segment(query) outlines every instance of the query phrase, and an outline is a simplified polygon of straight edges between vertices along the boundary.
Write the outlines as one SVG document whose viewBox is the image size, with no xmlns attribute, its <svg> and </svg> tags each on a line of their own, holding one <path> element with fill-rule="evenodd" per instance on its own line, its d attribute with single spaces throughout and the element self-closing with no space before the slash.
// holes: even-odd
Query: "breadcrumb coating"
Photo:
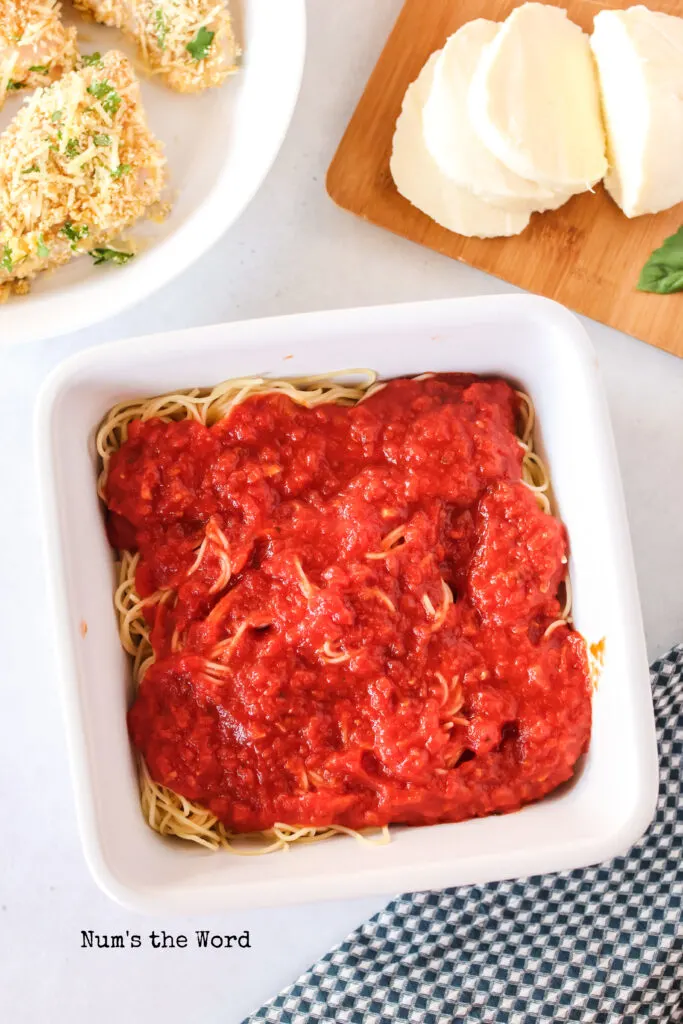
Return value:
<svg viewBox="0 0 683 1024">
<path fill-rule="evenodd" d="M 226 0 L 117 0 L 74 0 L 75 6 L 105 25 L 119 28 L 137 43 L 142 59 L 151 72 L 163 76 L 168 86 L 180 92 L 190 93 L 221 85 L 227 77 L 236 71 L 239 53 Z"/>
<path fill-rule="evenodd" d="M 33 94 L 0 137 L 0 284 L 32 277 L 39 271 L 65 263 L 77 255 L 103 245 L 139 219 L 159 199 L 164 182 L 165 162 L 161 146 L 148 127 L 141 103 L 139 83 L 129 61 L 121 52 L 112 51 Z"/>
<path fill-rule="evenodd" d="M 8 95 L 14 95 L 17 90 L 47 85 L 75 67 L 78 59 L 75 28 L 66 28 L 61 21 L 61 3 L 57 0 L 0 0 L 0 108 Z"/>
</svg>

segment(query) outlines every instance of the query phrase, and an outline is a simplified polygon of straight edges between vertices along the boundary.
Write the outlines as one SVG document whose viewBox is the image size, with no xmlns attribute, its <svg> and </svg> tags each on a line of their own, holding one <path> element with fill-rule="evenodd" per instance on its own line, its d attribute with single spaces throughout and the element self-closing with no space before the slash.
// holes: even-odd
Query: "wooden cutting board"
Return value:
<svg viewBox="0 0 683 1024">
<path fill-rule="evenodd" d="M 433 51 L 442 47 L 450 33 L 477 16 L 502 22 L 516 5 L 515 0 L 407 0 L 330 166 L 327 179 L 328 193 L 338 205 L 384 228 L 528 290 L 558 300 L 570 308 L 677 355 L 683 357 L 683 293 L 662 297 L 635 291 L 640 269 L 654 248 L 683 224 L 683 204 L 657 215 L 628 220 L 602 189 L 576 196 L 557 212 L 534 215 L 530 225 L 520 236 L 485 240 L 461 237 L 437 225 L 397 193 L 389 171 L 389 160 L 394 128 L 405 92 Z M 592 0 L 570 0 L 565 5 L 570 17 L 589 33 L 595 16 L 601 8 L 631 7 L 633 0 L 599 3 Z M 682 17 L 683 0 L 648 5 Z"/>
</svg>

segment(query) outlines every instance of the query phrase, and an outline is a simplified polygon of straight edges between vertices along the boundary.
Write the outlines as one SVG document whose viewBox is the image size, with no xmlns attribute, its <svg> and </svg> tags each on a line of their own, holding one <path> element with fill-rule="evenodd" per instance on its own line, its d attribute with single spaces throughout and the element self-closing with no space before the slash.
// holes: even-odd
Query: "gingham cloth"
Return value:
<svg viewBox="0 0 683 1024">
<path fill-rule="evenodd" d="M 598 1024 L 644 1024 L 651 1021 L 683 1022 L 683 790 L 680 779 L 683 756 L 683 643 L 653 665 L 651 669 L 660 756 L 660 790 L 656 817 L 646 835 L 625 855 L 603 865 L 562 874 L 399 897 L 330 952 L 292 984 L 242 1023 L 305 1024 L 318 1021 L 365 1024 L 405 1021 L 414 1024 L 445 1024 L 452 1021 L 477 1021 L 504 1024 L 565 1021 Z"/>
</svg>

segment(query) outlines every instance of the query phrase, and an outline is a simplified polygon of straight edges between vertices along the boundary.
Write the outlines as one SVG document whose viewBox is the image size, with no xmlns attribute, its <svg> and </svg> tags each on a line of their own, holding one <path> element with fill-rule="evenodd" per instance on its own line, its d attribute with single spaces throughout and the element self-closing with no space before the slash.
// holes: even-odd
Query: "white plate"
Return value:
<svg viewBox="0 0 683 1024">
<path fill-rule="evenodd" d="M 39 398 L 36 436 L 46 550 L 57 626 L 57 648 L 79 820 L 87 860 L 97 881 L 111 896 L 135 909 L 200 912 L 451 886 L 580 867 L 625 852 L 650 822 L 657 794 L 657 757 L 646 652 L 618 465 L 594 353 L 579 321 L 556 303 L 530 296 L 472 298 L 314 314 L 215 326 L 104 345 L 74 356 L 54 372 Z M 552 796 L 515 814 L 428 828 L 395 828 L 391 845 L 370 849 L 345 837 L 268 856 L 243 858 L 205 851 L 159 837 L 143 822 L 125 716 L 130 686 L 130 665 L 121 648 L 112 602 L 113 566 L 96 492 L 95 427 L 114 402 L 247 375 L 297 376 L 364 364 L 389 377 L 431 370 L 499 373 L 518 381 L 534 399 L 540 426 L 540 445 L 549 465 L 558 507 L 570 535 L 574 621 L 590 643 L 606 638 L 604 671 L 594 698 L 594 726 L 590 751 L 575 779 Z"/>
<path fill-rule="evenodd" d="M 244 52 L 240 70 L 221 87 L 193 97 L 172 92 L 154 79 L 142 79 L 143 100 L 153 132 L 165 143 L 173 207 L 170 216 L 159 226 L 145 220 L 127 234 L 140 240 L 142 251 L 125 267 L 96 266 L 85 256 L 35 281 L 29 296 L 17 297 L 0 307 L 0 343 L 28 341 L 73 331 L 114 315 L 139 301 L 181 273 L 213 244 L 243 211 L 260 186 L 285 137 L 298 96 L 305 56 L 305 0 L 233 0 L 237 33 Z M 80 51 L 87 53 L 117 48 L 134 58 L 136 49 L 118 32 L 75 17 L 66 19 L 78 25 Z M 9 99 L 0 116 L 3 128 L 20 107 L 20 99 Z"/>
</svg>

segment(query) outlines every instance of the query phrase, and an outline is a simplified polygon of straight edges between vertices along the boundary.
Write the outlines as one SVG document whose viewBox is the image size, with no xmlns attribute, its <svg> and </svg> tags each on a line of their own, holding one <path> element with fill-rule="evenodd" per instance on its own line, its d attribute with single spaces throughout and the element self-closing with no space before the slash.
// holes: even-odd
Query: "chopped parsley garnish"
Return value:
<svg viewBox="0 0 683 1024">
<path fill-rule="evenodd" d="M 135 254 L 131 252 L 126 252 L 110 248 L 95 248 L 89 251 L 94 260 L 94 265 L 99 265 L 105 263 L 111 263 L 117 265 L 123 265 L 133 258 Z"/>
<path fill-rule="evenodd" d="M 112 117 L 115 115 L 121 103 L 121 98 L 114 88 L 106 80 L 102 82 L 95 82 L 88 86 L 87 91 L 97 99 L 101 101 L 103 109 Z"/>
<path fill-rule="evenodd" d="M 40 168 L 35 164 L 21 171 L 22 174 L 39 173 Z"/>
<path fill-rule="evenodd" d="M 210 47 L 215 36 L 215 32 L 209 30 L 205 27 L 201 27 L 192 41 L 186 45 L 186 49 L 196 61 L 200 61 L 206 58 Z"/>
<path fill-rule="evenodd" d="M 83 55 L 81 59 L 84 66 L 96 66 L 101 64 L 102 60 L 100 51 L 89 55 Z"/>
<path fill-rule="evenodd" d="M 7 91 L 13 91 L 20 90 L 26 87 L 25 83 L 17 82 L 10 79 L 7 84 Z"/>
<path fill-rule="evenodd" d="M 103 100 L 102 105 L 103 109 L 113 118 L 116 114 L 121 103 L 121 98 L 117 92 L 113 91 Z"/>
<path fill-rule="evenodd" d="M 4 245 L 2 258 L 0 260 L 0 265 L 9 273 L 11 273 L 13 266 L 12 252 L 11 247 L 7 244 Z"/>
<path fill-rule="evenodd" d="M 49 248 L 44 241 L 42 232 L 38 237 L 37 248 L 37 252 L 38 256 L 42 259 L 48 258 L 50 252 Z"/>
<path fill-rule="evenodd" d="M 77 139 L 73 138 L 67 142 L 65 149 L 65 154 L 67 158 L 71 159 L 78 155 L 79 151 L 79 144 Z"/>
<path fill-rule="evenodd" d="M 113 118 L 116 114 L 121 103 L 121 97 L 114 90 L 103 100 L 102 105 L 103 109 Z"/>
<path fill-rule="evenodd" d="M 57 123 L 62 119 L 64 111 L 61 109 L 54 111 L 51 117 L 52 123 Z"/>
<path fill-rule="evenodd" d="M 127 174 L 131 172 L 131 166 L 127 164 L 119 164 L 117 168 L 111 172 L 111 178 L 118 179 Z"/>
<path fill-rule="evenodd" d="M 82 239 L 88 236 L 89 232 L 89 229 L 87 225 L 76 226 L 70 221 L 66 221 L 61 231 L 71 242 L 71 249 L 75 251 L 77 247 L 77 243 Z"/>
<path fill-rule="evenodd" d="M 35 65 L 29 67 L 29 71 L 35 73 L 43 75 L 47 75 L 49 72 L 49 65 Z"/>
<path fill-rule="evenodd" d="M 93 142 L 95 146 L 100 147 L 107 146 L 111 144 L 111 136 L 104 134 L 97 134 L 93 136 Z"/>
<path fill-rule="evenodd" d="M 96 98 L 101 99 L 107 96 L 112 91 L 112 87 L 106 80 L 101 82 L 93 82 L 87 88 L 87 92 Z"/>
<path fill-rule="evenodd" d="M 154 15 L 154 24 L 158 46 L 162 51 L 165 50 L 165 43 L 169 28 L 162 8 L 156 8 Z"/>
</svg>

